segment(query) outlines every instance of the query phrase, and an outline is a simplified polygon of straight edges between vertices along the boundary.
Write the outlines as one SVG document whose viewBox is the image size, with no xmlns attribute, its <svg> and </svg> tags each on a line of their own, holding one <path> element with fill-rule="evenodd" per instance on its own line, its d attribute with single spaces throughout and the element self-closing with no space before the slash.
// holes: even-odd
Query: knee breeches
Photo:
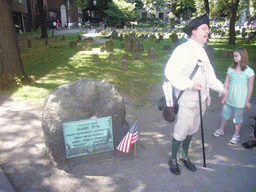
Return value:
<svg viewBox="0 0 256 192">
<path fill-rule="evenodd" d="M 183 141 L 186 137 L 188 135 L 192 135 L 198 131 L 200 122 L 200 112 L 199 103 L 198 101 L 186 102 L 181 101 L 179 105 L 179 110 L 177 116 L 177 121 L 174 127 L 174 132 L 173 136 L 176 140 L 181 141 Z M 203 114 L 204 114 L 206 107 L 206 101 L 205 101 L 203 102 L 202 103 L 202 110 Z"/>
</svg>

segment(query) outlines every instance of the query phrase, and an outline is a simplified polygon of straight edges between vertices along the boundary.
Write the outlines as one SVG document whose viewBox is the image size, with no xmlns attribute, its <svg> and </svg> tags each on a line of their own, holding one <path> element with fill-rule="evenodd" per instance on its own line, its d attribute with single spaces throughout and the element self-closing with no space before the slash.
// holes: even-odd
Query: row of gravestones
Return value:
<svg viewBox="0 0 256 192">
<path fill-rule="evenodd" d="M 147 58 L 150 59 L 155 59 L 156 57 L 156 51 L 157 51 L 155 47 L 152 47 L 148 48 L 148 53 Z M 93 62 L 100 62 L 101 60 L 97 54 L 93 54 Z M 130 60 L 133 58 L 128 54 L 124 54 L 121 60 Z M 142 59 L 142 55 L 138 53 L 138 55 L 137 53 L 134 57 L 134 60 L 140 60 Z M 110 54 L 108 57 L 109 62 L 110 61 L 113 60 L 117 60 L 116 59 L 114 54 Z"/>
</svg>

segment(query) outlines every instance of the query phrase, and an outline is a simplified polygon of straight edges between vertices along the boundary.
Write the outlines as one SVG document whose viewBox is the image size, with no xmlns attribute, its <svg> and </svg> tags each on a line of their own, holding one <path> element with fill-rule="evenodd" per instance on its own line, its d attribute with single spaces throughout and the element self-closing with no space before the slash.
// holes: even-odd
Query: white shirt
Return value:
<svg viewBox="0 0 256 192">
<path fill-rule="evenodd" d="M 195 82 L 200 83 L 203 87 L 201 92 L 202 94 L 202 100 L 205 100 L 206 98 L 210 98 L 209 92 L 209 88 L 217 91 L 220 93 L 224 91 L 224 87 L 222 83 L 217 79 L 213 68 L 210 62 L 207 54 L 205 50 L 202 45 L 193 40 L 189 39 L 188 41 L 178 46 L 173 52 L 166 66 L 165 71 L 165 75 L 167 78 L 173 85 L 176 89 L 176 97 L 181 90 L 185 90 L 181 98 L 185 101 L 198 101 L 198 91 L 192 91 L 191 89 L 194 83 Z M 191 80 L 188 78 L 194 69 L 197 63 L 200 65 L 193 79 Z"/>
</svg>

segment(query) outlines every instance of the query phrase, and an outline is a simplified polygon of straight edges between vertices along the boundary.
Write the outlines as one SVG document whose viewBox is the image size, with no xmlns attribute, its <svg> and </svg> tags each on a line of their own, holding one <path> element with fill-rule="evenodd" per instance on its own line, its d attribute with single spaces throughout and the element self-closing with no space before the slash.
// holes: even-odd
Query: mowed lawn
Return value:
<svg viewBox="0 0 256 192">
<path fill-rule="evenodd" d="M 45 45 L 45 39 L 40 40 L 34 35 L 18 35 L 19 45 L 22 59 L 26 75 L 31 75 L 35 77 L 35 82 L 28 85 L 19 86 L 13 88 L 9 91 L 14 97 L 27 100 L 36 101 L 43 101 L 57 86 L 78 80 L 82 78 L 93 78 L 101 80 L 105 79 L 110 83 L 115 86 L 119 92 L 133 98 L 138 98 L 145 101 L 153 90 L 159 90 L 165 78 L 163 74 L 165 66 L 173 50 L 163 50 L 164 46 L 169 45 L 173 47 L 172 41 L 168 34 L 160 43 L 156 43 L 155 40 L 151 41 L 148 38 L 141 42 L 144 47 L 144 51 L 140 52 L 127 52 L 132 57 L 127 62 L 127 70 L 122 72 L 122 67 L 121 60 L 124 54 L 126 54 L 125 49 L 120 45 L 126 41 L 114 40 L 114 52 L 100 52 L 100 44 L 93 44 L 93 51 L 79 51 L 69 46 L 70 41 L 77 41 L 77 36 L 82 35 L 82 43 L 84 38 L 82 33 L 65 34 L 65 40 L 61 40 L 63 35 L 49 36 L 48 45 Z M 219 79 L 224 82 L 227 70 L 232 62 L 232 58 L 221 58 L 222 51 L 232 51 L 239 46 L 243 46 L 248 50 L 250 62 L 249 65 L 256 71 L 256 43 L 252 41 L 250 45 L 246 44 L 244 40 L 238 38 L 236 46 L 228 46 L 228 38 L 215 37 L 210 39 L 209 43 L 214 49 L 212 64 Z M 147 59 L 147 49 L 153 46 L 157 49 L 157 54 L 156 59 Z M 93 54 L 97 54 L 101 60 L 100 62 L 93 62 Z M 109 54 L 114 54 L 116 59 L 111 61 L 108 60 Z M 135 60 L 134 57 L 137 54 L 141 54 L 142 60 Z M 29 38 L 32 43 L 32 48 L 28 48 L 27 43 Z M 156 32 L 156 36 L 161 35 Z"/>
</svg>

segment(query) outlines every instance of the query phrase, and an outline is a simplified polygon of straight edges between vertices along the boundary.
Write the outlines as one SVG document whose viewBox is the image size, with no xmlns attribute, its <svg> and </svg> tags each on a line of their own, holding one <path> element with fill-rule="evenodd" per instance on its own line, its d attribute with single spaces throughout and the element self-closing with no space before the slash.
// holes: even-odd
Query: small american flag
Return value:
<svg viewBox="0 0 256 192">
<path fill-rule="evenodd" d="M 139 138 L 137 126 L 137 120 L 129 130 L 128 132 L 118 146 L 117 149 L 118 150 L 122 152 L 124 152 L 129 153 L 130 151 L 131 145 L 137 142 L 138 138 Z"/>
</svg>

